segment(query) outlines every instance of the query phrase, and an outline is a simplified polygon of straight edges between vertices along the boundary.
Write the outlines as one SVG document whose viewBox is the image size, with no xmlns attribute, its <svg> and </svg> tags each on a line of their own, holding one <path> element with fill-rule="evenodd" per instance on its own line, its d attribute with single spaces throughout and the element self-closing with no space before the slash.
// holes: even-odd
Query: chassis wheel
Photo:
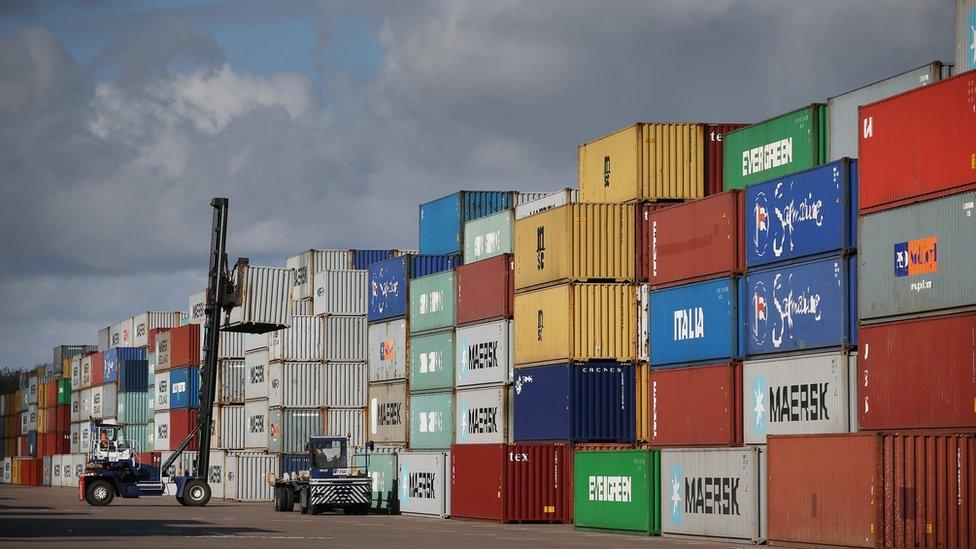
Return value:
<svg viewBox="0 0 976 549">
<path fill-rule="evenodd" d="M 110 483 L 104 480 L 95 480 L 86 486 L 85 498 L 86 502 L 93 506 L 107 506 L 112 502 L 115 496 L 114 489 Z"/>
<path fill-rule="evenodd" d="M 295 500 L 295 495 L 294 490 L 286 487 L 284 495 L 285 495 L 284 502 L 284 512 L 291 512 L 294 510 Z"/>
<path fill-rule="evenodd" d="M 208 483 L 199 479 L 192 479 L 185 484 L 183 494 L 184 505 L 190 506 L 201 507 L 207 505 L 211 498 L 211 490 Z"/>
<path fill-rule="evenodd" d="M 299 501 L 300 513 L 304 515 L 309 513 L 308 495 L 308 491 L 305 489 L 301 489 L 299 496 Z"/>
<path fill-rule="evenodd" d="M 279 486 L 274 489 L 274 508 L 276 512 L 286 512 L 286 499 L 287 497 L 285 488 Z"/>
</svg>

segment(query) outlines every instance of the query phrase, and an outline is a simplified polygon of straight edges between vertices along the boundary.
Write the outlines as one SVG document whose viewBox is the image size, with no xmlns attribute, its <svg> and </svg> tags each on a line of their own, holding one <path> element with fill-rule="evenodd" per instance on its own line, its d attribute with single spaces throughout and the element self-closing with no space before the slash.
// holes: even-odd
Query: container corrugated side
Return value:
<svg viewBox="0 0 976 549">
<path fill-rule="evenodd" d="M 324 362 L 365 362 L 367 358 L 367 322 L 365 316 L 326 316 L 321 318 L 321 352 Z"/>
<path fill-rule="evenodd" d="M 277 455 L 257 453 L 228 453 L 225 459 L 225 498 L 237 501 L 269 501 L 273 499 L 273 487 L 266 483 L 266 473 L 277 473 L 279 465 Z"/>
<path fill-rule="evenodd" d="M 454 383 L 458 388 L 510 382 L 512 374 L 514 353 L 513 320 L 502 320 L 457 328 L 455 337 L 456 347 L 454 354 L 456 365 Z"/>
<path fill-rule="evenodd" d="M 247 373 L 247 369 L 244 360 L 232 359 L 224 359 L 219 361 L 218 370 L 218 384 L 217 401 L 220 403 L 239 403 L 244 402 Z"/>
<path fill-rule="evenodd" d="M 369 441 L 384 444 L 405 444 L 407 440 L 409 420 L 407 386 L 405 382 L 398 383 L 370 384 L 368 388 L 368 431 L 367 436 Z"/>
<path fill-rule="evenodd" d="M 742 367 L 738 362 L 714 365 L 651 370 L 649 377 L 651 424 L 649 440 L 652 446 L 662 447 L 703 446 L 741 446 L 743 417 L 740 400 L 742 396 Z"/>
<path fill-rule="evenodd" d="M 268 436 L 270 424 L 268 401 L 266 399 L 248 402 L 244 404 L 245 414 L 245 449 L 266 450 L 268 447 Z"/>
<path fill-rule="evenodd" d="M 321 322 L 318 317 L 309 315 L 291 317 L 291 326 L 283 330 L 269 332 L 268 345 L 269 360 L 274 361 L 278 360 L 295 361 L 310 361 L 321 360 Z"/>
<path fill-rule="evenodd" d="M 366 410 L 363 408 L 328 408 L 325 413 L 326 428 L 325 431 L 326 436 L 340 436 L 349 438 L 349 445 L 353 447 L 363 445 L 365 441 L 366 428 L 365 423 Z"/>
<path fill-rule="evenodd" d="M 333 271 L 320 271 L 314 277 L 313 300 L 314 306 L 313 310 L 315 315 L 366 315 L 368 307 L 367 299 L 368 277 L 368 272 L 364 270 L 351 270 Z"/>
<path fill-rule="evenodd" d="M 544 211 L 579 201 L 579 190 L 571 188 L 566 188 L 552 193 L 547 193 L 543 196 L 516 205 L 514 212 L 515 220 L 519 220 Z"/>
<path fill-rule="evenodd" d="M 321 377 L 322 362 L 272 362 L 269 367 L 268 398 L 270 406 L 297 407 L 306 407 L 321 406 L 324 397 L 322 392 Z"/>
<path fill-rule="evenodd" d="M 411 450 L 445 449 L 450 447 L 454 441 L 455 407 L 455 400 L 453 390 L 444 392 L 419 394 L 410 394 L 408 407 L 410 420 L 409 445 Z"/>
<path fill-rule="evenodd" d="M 705 135 L 705 170 L 704 195 L 709 196 L 723 192 L 724 188 L 724 149 L 725 135 L 731 132 L 748 126 L 750 124 L 706 124 L 704 129 Z"/>
<path fill-rule="evenodd" d="M 245 405 L 228 405 L 219 408 L 219 413 L 220 429 L 219 433 L 220 439 L 220 448 L 230 450 L 240 450 L 246 447 L 245 438 L 247 429 L 245 411 Z"/>
<path fill-rule="evenodd" d="M 368 329 L 369 351 L 367 360 L 370 382 L 390 381 L 405 378 L 407 374 L 408 343 L 407 332 L 407 320 L 400 319 L 378 324 L 370 324 Z"/>
<path fill-rule="evenodd" d="M 459 191 L 459 192 L 419 205 L 419 237 L 421 254 L 453 254 L 461 251 L 463 244 L 463 229 L 466 222 L 504 210 L 512 208 L 516 193 L 511 191 Z"/>
<path fill-rule="evenodd" d="M 149 331 L 156 328 L 168 328 L 178 326 L 181 312 L 145 312 L 135 316 L 133 323 L 133 341 L 132 345 L 135 347 L 144 347 L 148 345 L 148 339 Z"/>
<path fill-rule="evenodd" d="M 323 250 L 313 250 L 312 257 L 313 277 L 324 271 L 333 271 L 353 269 L 353 255 L 352 250 L 344 249 L 327 249 Z"/>
<path fill-rule="evenodd" d="M 456 324 L 457 295 L 457 282 L 456 273 L 452 270 L 417 278 L 413 278 L 410 282 L 410 333 L 416 333 L 442 329 Z"/>
<path fill-rule="evenodd" d="M 322 436 L 324 424 L 322 410 L 318 408 L 271 408 L 268 413 L 269 425 L 267 443 L 268 451 L 274 453 L 298 453 L 306 450 L 306 446 L 311 436 Z"/>
<path fill-rule="evenodd" d="M 410 357 L 410 371 L 409 376 L 411 392 L 437 391 L 453 388 L 455 375 L 455 331 L 449 328 L 445 330 L 409 336 Z"/>
<path fill-rule="evenodd" d="M 248 400 L 267 398 L 268 394 L 268 352 L 266 348 L 262 350 L 245 352 L 245 399 Z M 157 380 L 157 390 L 159 390 L 159 384 Z"/>
<path fill-rule="evenodd" d="M 510 439 L 511 428 L 510 399 L 507 385 L 491 387 L 459 390 L 455 394 L 455 427 L 454 442 L 460 445 L 470 444 L 503 443 Z"/>
<path fill-rule="evenodd" d="M 235 281 L 241 288 L 243 304 L 232 309 L 223 329 L 230 331 L 246 330 L 256 327 L 285 327 L 290 326 L 291 289 L 294 278 L 293 272 L 287 269 L 248 266 L 243 272 L 243 276 Z"/>
<path fill-rule="evenodd" d="M 367 365 L 362 363 L 330 362 L 323 365 L 321 378 L 323 386 L 322 390 L 323 398 L 322 405 L 326 407 L 337 407 L 341 408 L 354 407 L 367 407 Z"/>
<path fill-rule="evenodd" d="M 722 361 L 742 356 L 744 343 L 744 324 L 742 320 L 745 288 L 744 279 L 740 277 L 719 279 L 652 291 L 650 295 L 650 353 L 652 366 L 663 366 Z"/>
<path fill-rule="evenodd" d="M 494 214 L 466 222 L 464 228 L 464 263 L 469 264 L 496 256 L 514 252 L 514 216 L 512 210 L 505 210 Z"/>
<path fill-rule="evenodd" d="M 450 517 L 451 509 L 450 473 L 451 463 L 451 452 L 403 452 L 398 455 L 398 470 L 400 509 L 403 514 L 427 515 L 438 517 Z"/>
</svg>

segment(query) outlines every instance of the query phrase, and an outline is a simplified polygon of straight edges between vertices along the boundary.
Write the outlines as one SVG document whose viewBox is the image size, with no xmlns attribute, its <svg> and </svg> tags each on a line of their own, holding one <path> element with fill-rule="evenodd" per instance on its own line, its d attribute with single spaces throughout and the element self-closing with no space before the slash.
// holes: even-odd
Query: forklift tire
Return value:
<svg viewBox="0 0 976 549">
<path fill-rule="evenodd" d="M 85 498 L 86 502 L 93 506 L 107 506 L 112 502 L 115 496 L 114 489 L 110 483 L 104 480 L 96 480 L 87 484 L 85 494 Z"/>
<path fill-rule="evenodd" d="M 188 505 L 187 504 L 184 498 L 180 496 L 176 496 L 175 498 L 177 501 L 179 503 L 184 506 Z"/>
<path fill-rule="evenodd" d="M 295 501 L 295 497 L 294 490 L 290 488 L 285 488 L 284 493 L 285 497 L 284 500 L 284 512 L 292 512 L 294 509 Z"/>
<path fill-rule="evenodd" d="M 205 481 L 198 479 L 190 479 L 184 486 L 183 496 L 184 504 L 188 506 L 201 507 L 207 505 L 211 498 L 211 490 L 209 484 Z"/>
<path fill-rule="evenodd" d="M 274 489 L 274 508 L 276 512 L 287 512 L 292 510 L 288 508 L 288 495 L 289 489 L 284 487 L 279 486 Z"/>
</svg>

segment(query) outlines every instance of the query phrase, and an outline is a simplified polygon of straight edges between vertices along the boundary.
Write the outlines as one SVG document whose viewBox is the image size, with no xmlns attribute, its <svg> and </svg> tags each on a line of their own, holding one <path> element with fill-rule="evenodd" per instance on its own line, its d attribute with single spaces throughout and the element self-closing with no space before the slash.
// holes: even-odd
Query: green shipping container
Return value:
<svg viewBox="0 0 976 549">
<path fill-rule="evenodd" d="M 130 447 L 136 452 L 144 452 L 153 451 L 153 445 L 150 436 L 150 426 L 144 423 L 142 424 L 123 424 L 123 438 L 130 443 Z"/>
<path fill-rule="evenodd" d="M 410 449 L 415 450 L 440 449 L 449 449 L 454 441 L 455 428 L 454 423 L 454 396 L 452 391 L 442 393 L 418 394 L 411 394 L 409 398 L 410 431 L 409 436 Z"/>
<path fill-rule="evenodd" d="M 827 106 L 822 103 L 812 105 L 726 134 L 724 142 L 724 190 L 742 189 L 751 184 L 761 182 L 808 169 L 825 163 L 828 155 L 827 140 Z"/>
<path fill-rule="evenodd" d="M 410 333 L 417 333 L 451 327 L 456 323 L 456 278 L 453 270 L 410 280 L 409 296 L 410 300 Z"/>
<path fill-rule="evenodd" d="M 71 382 L 70 378 L 60 378 L 57 383 L 58 390 L 57 403 L 64 405 L 64 404 L 71 405 Z"/>
<path fill-rule="evenodd" d="M 455 331 L 451 329 L 446 331 L 415 336 L 411 335 L 409 339 L 410 359 L 410 388 L 412 392 L 452 389 L 454 384 L 455 368 Z"/>
<path fill-rule="evenodd" d="M 513 253 L 514 214 L 513 210 L 505 210 L 498 213 L 466 222 L 464 230 L 464 264 L 468 264 L 504 254 Z"/>
<path fill-rule="evenodd" d="M 397 455 L 393 453 L 369 453 L 368 460 L 364 454 L 357 454 L 353 456 L 354 469 L 366 468 L 373 483 L 371 506 L 372 510 L 381 512 L 398 513 L 398 495 L 395 486 L 397 478 Z"/>
<path fill-rule="evenodd" d="M 661 528 L 660 487 L 660 452 L 655 450 L 636 450 L 632 451 L 579 451 L 574 455 L 574 521 L 577 527 L 638 532 L 646 534 L 660 534 Z"/>
<path fill-rule="evenodd" d="M 145 424 L 151 419 L 149 403 L 150 399 L 148 393 L 141 393 L 120 393 L 118 396 L 118 422 L 122 424 Z"/>
</svg>

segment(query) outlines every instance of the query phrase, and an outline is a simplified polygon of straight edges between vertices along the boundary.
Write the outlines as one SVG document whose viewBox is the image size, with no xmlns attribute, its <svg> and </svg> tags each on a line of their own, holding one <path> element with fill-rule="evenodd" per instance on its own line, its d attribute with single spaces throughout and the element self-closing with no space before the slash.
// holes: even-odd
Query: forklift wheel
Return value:
<svg viewBox="0 0 976 549">
<path fill-rule="evenodd" d="M 176 496 L 175 498 L 179 504 L 186 506 L 187 504 L 184 498 L 180 496 Z"/>
<path fill-rule="evenodd" d="M 274 489 L 274 508 L 276 512 L 285 512 L 286 501 L 285 488 L 279 486 Z"/>
<path fill-rule="evenodd" d="M 183 496 L 184 504 L 188 506 L 203 507 L 211 500 L 211 490 L 209 485 L 206 481 L 199 479 L 193 479 L 188 481 L 184 487 L 184 494 Z"/>
<path fill-rule="evenodd" d="M 110 483 L 104 480 L 96 480 L 87 484 L 85 495 L 85 499 L 91 506 L 107 506 L 112 502 L 115 496 L 113 488 Z"/>
<path fill-rule="evenodd" d="M 284 512 L 291 512 L 294 510 L 295 502 L 295 497 L 294 490 L 289 488 L 285 488 L 284 493 L 284 504 L 283 508 Z"/>
</svg>

